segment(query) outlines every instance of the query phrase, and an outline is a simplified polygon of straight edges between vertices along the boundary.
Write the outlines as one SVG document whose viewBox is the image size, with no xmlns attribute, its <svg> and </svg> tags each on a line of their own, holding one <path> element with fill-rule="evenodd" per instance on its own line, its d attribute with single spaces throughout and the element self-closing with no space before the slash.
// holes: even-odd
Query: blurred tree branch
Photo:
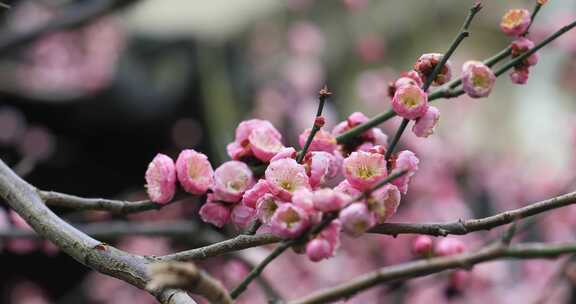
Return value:
<svg viewBox="0 0 576 304">
<path fill-rule="evenodd" d="M 92 0 L 90 1 L 76 1 L 69 5 L 61 9 L 59 14 L 45 24 L 39 25 L 29 31 L 23 32 L 12 32 L 4 33 L 0 40 L 0 56 L 10 52 L 17 48 L 32 42 L 43 35 L 56 31 L 67 29 L 83 25 L 97 18 L 129 6 L 140 0 Z"/>
</svg>

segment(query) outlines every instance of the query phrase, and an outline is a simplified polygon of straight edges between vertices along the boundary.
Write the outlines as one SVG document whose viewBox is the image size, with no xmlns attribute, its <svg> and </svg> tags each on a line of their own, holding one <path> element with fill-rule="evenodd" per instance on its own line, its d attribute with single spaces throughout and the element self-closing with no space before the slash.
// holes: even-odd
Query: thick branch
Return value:
<svg viewBox="0 0 576 304">
<path fill-rule="evenodd" d="M 128 201 L 97 198 L 84 198 L 68 194 L 50 191 L 37 191 L 46 204 L 55 207 L 61 207 L 79 210 L 92 210 L 109 211 L 114 213 L 123 214 L 133 213 L 151 210 L 157 210 L 166 205 L 157 204 L 149 200 L 135 201 L 134 202 Z"/>
<path fill-rule="evenodd" d="M 330 288 L 316 292 L 304 298 L 290 302 L 290 304 L 302 304 L 327 303 L 352 296 L 357 293 L 374 286 L 389 282 L 409 279 L 428 275 L 450 269 L 456 269 L 461 268 L 468 269 L 477 264 L 488 261 L 499 259 L 520 259 L 553 258 L 566 254 L 576 252 L 576 243 L 554 244 L 532 243 L 521 244 L 509 247 L 499 242 L 483 248 L 476 252 L 472 253 L 467 253 L 446 257 L 440 257 L 416 261 L 393 266 L 385 267 L 373 272 L 358 277 L 346 283 Z"/>
<path fill-rule="evenodd" d="M 146 272 L 146 265 L 150 262 L 145 257 L 133 255 L 104 244 L 86 235 L 61 219 L 46 207 L 34 188 L 15 174 L 4 162 L 0 160 L 0 196 L 39 234 L 50 241 L 63 251 L 81 263 L 100 272 L 122 280 L 140 288 L 144 288 L 148 280 Z M 177 291 L 165 290 L 154 294 L 163 303 L 194 303 L 193 300 Z"/>
</svg>

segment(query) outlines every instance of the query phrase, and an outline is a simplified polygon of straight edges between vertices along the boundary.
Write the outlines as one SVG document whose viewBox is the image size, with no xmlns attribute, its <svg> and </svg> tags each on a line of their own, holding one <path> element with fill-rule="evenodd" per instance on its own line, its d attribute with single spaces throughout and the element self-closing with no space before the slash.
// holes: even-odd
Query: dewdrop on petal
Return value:
<svg viewBox="0 0 576 304">
<path fill-rule="evenodd" d="M 412 130 L 414 134 L 418 137 L 427 137 L 433 134 L 436 126 L 440 117 L 440 112 L 436 107 L 430 106 L 427 111 L 422 117 L 418 118 L 413 126 Z"/>
<path fill-rule="evenodd" d="M 294 238 L 300 236 L 309 226 L 310 222 L 307 213 L 302 209 L 292 204 L 287 203 L 279 206 L 277 210 L 274 213 L 270 221 L 271 232 L 275 235 L 285 238 Z"/>
<path fill-rule="evenodd" d="M 342 223 L 343 231 L 350 235 L 350 236 L 357 237 L 365 232 L 375 225 L 375 220 L 364 203 L 358 202 L 359 203 L 354 203 L 341 210 L 339 214 L 339 219 Z"/>
<path fill-rule="evenodd" d="M 210 223 L 220 228 L 222 227 L 229 221 L 231 213 L 229 207 L 224 205 L 223 203 L 207 201 L 199 210 L 199 214 L 201 218 L 204 222 Z"/>
<path fill-rule="evenodd" d="M 378 153 L 374 153 L 359 151 L 350 154 L 343 162 L 343 168 L 346 179 L 352 186 L 362 191 L 367 190 L 386 177 L 387 175 L 386 161 L 384 155 Z"/>
<path fill-rule="evenodd" d="M 251 187 L 254 183 L 252 171 L 250 169 L 245 163 L 238 161 L 229 161 L 224 163 L 215 170 L 214 175 L 214 183 L 213 190 L 217 200 L 233 203 L 240 201 L 245 191 Z"/>
<path fill-rule="evenodd" d="M 161 204 L 165 204 L 171 201 L 175 193 L 176 187 L 176 169 L 173 160 L 169 157 L 163 154 L 157 154 L 149 165 L 145 174 L 147 192 L 151 201 Z"/>
<path fill-rule="evenodd" d="M 392 100 L 392 107 L 394 112 L 400 116 L 407 119 L 415 119 L 420 117 L 425 114 L 428 107 L 428 100 L 427 95 L 420 87 L 413 85 L 407 85 L 400 88 L 396 91 Z"/>
<path fill-rule="evenodd" d="M 265 177 L 269 184 L 271 192 L 283 200 L 290 201 L 293 193 L 298 190 L 305 188 L 306 189 L 310 189 L 309 180 L 304 167 L 296 162 L 295 160 L 286 158 L 287 159 L 282 159 L 272 162 L 265 171 Z"/>
<path fill-rule="evenodd" d="M 188 149 L 181 152 L 176 162 L 176 166 L 177 176 L 181 186 L 187 192 L 197 195 L 202 195 L 212 186 L 214 179 L 214 173 L 211 165 L 206 155 L 197 152 L 191 149 Z"/>
<path fill-rule="evenodd" d="M 492 70 L 486 65 L 479 61 L 467 61 L 462 68 L 462 75 L 463 88 L 466 93 L 473 98 L 478 98 L 485 97 L 489 95 L 495 83 L 496 77 Z"/>
<path fill-rule="evenodd" d="M 528 29 L 531 19 L 529 10 L 524 9 L 512 9 L 507 11 L 502 18 L 500 25 L 501 30 L 508 36 L 520 36 Z"/>
</svg>

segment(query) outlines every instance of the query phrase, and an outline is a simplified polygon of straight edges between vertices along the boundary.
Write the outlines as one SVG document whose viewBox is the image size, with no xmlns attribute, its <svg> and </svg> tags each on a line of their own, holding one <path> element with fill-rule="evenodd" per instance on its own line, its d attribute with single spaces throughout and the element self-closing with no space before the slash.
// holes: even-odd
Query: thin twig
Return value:
<svg viewBox="0 0 576 304">
<path fill-rule="evenodd" d="M 301 163 L 305 156 L 317 132 L 320 130 L 324 123 L 320 121 L 325 103 L 328 97 L 332 94 L 325 85 L 319 92 L 319 97 L 318 95 L 319 102 L 316 115 L 313 126 L 307 139 L 302 149 L 299 153 L 296 159 L 297 163 Z"/>
<path fill-rule="evenodd" d="M 446 257 L 439 257 L 396 265 L 382 268 L 376 271 L 362 275 L 348 282 L 316 292 L 304 298 L 289 302 L 291 304 L 301 304 L 328 303 L 341 299 L 350 297 L 364 290 L 377 285 L 390 282 L 403 281 L 409 279 L 428 275 L 450 269 L 457 269 L 461 268 L 468 269 L 477 264 L 498 259 L 523 259 L 546 258 L 554 258 L 565 254 L 576 253 L 576 243 L 553 244 L 537 243 L 528 243 L 510 246 L 500 242 L 482 248 L 476 252 L 460 254 Z"/>
</svg>

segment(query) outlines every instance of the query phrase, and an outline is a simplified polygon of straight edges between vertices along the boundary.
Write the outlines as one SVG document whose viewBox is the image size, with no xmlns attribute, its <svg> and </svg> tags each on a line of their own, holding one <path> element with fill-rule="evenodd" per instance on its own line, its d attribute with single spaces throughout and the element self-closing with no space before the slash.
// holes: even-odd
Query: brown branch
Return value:
<svg viewBox="0 0 576 304">
<path fill-rule="evenodd" d="M 0 196 L 41 236 L 49 240 L 61 250 L 69 255 L 82 264 L 104 274 L 117 278 L 140 288 L 144 288 L 149 279 L 146 272 L 146 267 L 150 262 L 149 258 L 133 255 L 102 243 L 88 236 L 61 219 L 45 205 L 33 186 L 27 183 L 15 174 L 4 162 L 0 160 Z M 168 289 L 153 293 L 161 303 L 196 303 L 181 291 Z"/>
<path fill-rule="evenodd" d="M 515 245 L 509 247 L 500 242 L 487 246 L 474 253 L 467 253 L 445 257 L 438 257 L 425 260 L 421 260 L 392 266 L 384 267 L 376 271 L 362 275 L 348 282 L 316 292 L 304 298 L 289 302 L 291 304 L 302 304 L 327 303 L 352 296 L 368 288 L 381 284 L 396 281 L 400 281 L 428 275 L 450 269 L 457 269 L 461 268 L 468 269 L 477 264 L 498 259 L 524 259 L 547 258 L 554 258 L 562 255 L 576 252 L 576 243 L 553 244 L 535 243 L 530 243 Z"/>
<path fill-rule="evenodd" d="M 234 303 L 227 291 L 220 282 L 213 278 L 202 270 L 197 268 L 194 264 L 181 262 L 163 262 L 153 264 L 149 267 L 151 279 L 146 288 L 151 291 L 160 290 L 167 288 L 176 288 L 186 290 L 192 293 L 201 295 L 208 299 L 210 303 L 227 304 Z"/>
<path fill-rule="evenodd" d="M 149 200 L 133 201 L 114 200 L 99 198 L 85 198 L 73 195 L 50 191 L 40 191 L 39 189 L 38 194 L 46 204 L 51 206 L 67 208 L 79 210 L 90 210 L 109 211 L 114 213 L 123 214 L 133 213 L 151 210 L 157 210 L 167 205 L 157 204 Z"/>
</svg>

